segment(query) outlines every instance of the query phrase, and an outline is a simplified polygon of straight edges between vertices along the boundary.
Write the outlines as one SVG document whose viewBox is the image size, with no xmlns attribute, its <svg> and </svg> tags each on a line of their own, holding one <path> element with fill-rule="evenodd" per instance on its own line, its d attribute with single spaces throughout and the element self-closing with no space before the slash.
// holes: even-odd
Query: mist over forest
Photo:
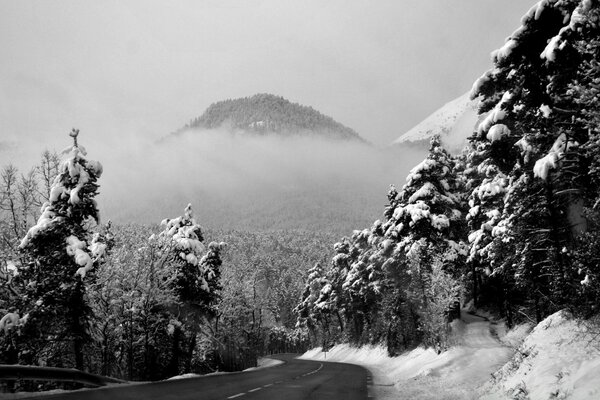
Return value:
<svg viewBox="0 0 600 400">
<path fill-rule="evenodd" d="M 380 149 L 362 142 L 321 138 L 317 135 L 283 137 L 275 135 L 255 135 L 223 130 L 188 131 L 157 143 L 139 144 L 135 147 L 121 148 L 109 153 L 96 154 L 92 148 L 88 157 L 101 159 L 105 167 L 99 199 L 103 217 L 122 222 L 159 222 L 159 218 L 176 215 L 188 203 L 192 203 L 202 225 L 224 229 L 293 229 L 328 230 L 340 234 L 349 234 L 354 227 L 369 223 L 380 215 L 388 186 L 393 183 L 401 186 L 409 169 L 423 157 L 425 151 L 398 148 Z"/>
</svg>

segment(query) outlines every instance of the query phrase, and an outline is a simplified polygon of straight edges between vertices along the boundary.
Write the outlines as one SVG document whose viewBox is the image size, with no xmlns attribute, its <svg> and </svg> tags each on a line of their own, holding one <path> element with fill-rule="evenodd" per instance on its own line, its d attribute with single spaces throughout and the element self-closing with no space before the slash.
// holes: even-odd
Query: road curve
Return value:
<svg viewBox="0 0 600 400">
<path fill-rule="evenodd" d="M 59 399 L 71 400 L 75 399 L 96 400 L 170 400 L 200 400 L 258 400 L 287 400 L 324 399 L 363 400 L 368 398 L 367 389 L 367 370 L 357 365 L 293 359 L 293 355 L 281 355 L 272 357 L 285 361 L 283 364 L 268 368 L 238 373 L 208 376 L 143 384 L 117 386 L 44 396 L 44 400 Z"/>
</svg>

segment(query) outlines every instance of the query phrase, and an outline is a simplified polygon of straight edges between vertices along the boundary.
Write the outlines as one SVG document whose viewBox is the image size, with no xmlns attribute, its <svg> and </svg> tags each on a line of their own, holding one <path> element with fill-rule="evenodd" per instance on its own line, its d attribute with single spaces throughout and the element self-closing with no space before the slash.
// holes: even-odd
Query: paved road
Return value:
<svg viewBox="0 0 600 400">
<path fill-rule="evenodd" d="M 122 400 L 137 399 L 148 400 L 160 399 L 195 400 L 250 400 L 262 399 L 285 400 L 318 399 L 363 400 L 368 398 L 367 391 L 368 372 L 363 368 L 355 365 L 293 359 L 292 355 L 282 355 L 274 357 L 286 361 L 283 365 L 247 372 L 202 377 L 135 385 L 127 385 L 83 391 L 44 396 L 44 400 L 48 399 Z"/>
</svg>

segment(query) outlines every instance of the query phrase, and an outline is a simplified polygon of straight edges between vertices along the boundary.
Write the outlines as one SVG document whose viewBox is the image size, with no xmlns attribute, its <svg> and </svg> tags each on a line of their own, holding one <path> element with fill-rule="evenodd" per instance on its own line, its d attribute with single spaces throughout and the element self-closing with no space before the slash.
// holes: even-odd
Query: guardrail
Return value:
<svg viewBox="0 0 600 400">
<path fill-rule="evenodd" d="M 126 383 L 125 381 L 113 378 L 87 373 L 79 370 L 73 369 L 50 367 L 29 366 L 19 365 L 0 365 L 0 381 L 25 380 L 35 380 L 61 382 L 73 382 L 96 387 L 105 386 L 110 383 Z"/>
</svg>

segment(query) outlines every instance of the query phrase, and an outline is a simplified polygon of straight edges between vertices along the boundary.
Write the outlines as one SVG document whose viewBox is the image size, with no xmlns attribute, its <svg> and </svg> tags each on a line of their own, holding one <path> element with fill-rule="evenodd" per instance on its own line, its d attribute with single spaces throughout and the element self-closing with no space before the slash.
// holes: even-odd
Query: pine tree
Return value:
<svg viewBox="0 0 600 400">
<path fill-rule="evenodd" d="M 552 195 L 554 207 L 566 213 L 567 228 L 575 238 L 557 253 L 564 261 L 560 269 L 553 271 L 557 279 L 553 283 L 553 292 L 556 302 L 570 304 L 574 310 L 588 316 L 595 312 L 598 296 L 598 269 L 595 260 L 598 232 L 598 213 L 597 208 L 600 191 L 599 166 L 600 144 L 598 132 L 600 127 L 599 108 L 600 56 L 600 27 L 598 23 L 600 16 L 600 4 L 596 1 L 581 1 L 573 12 L 569 21 L 549 43 L 544 54 L 549 68 L 555 71 L 556 76 L 548 90 L 556 104 L 552 108 L 554 115 L 562 118 L 552 122 L 562 127 L 549 153 L 535 164 L 540 173 L 548 172 L 544 178 L 548 193 Z"/>
<path fill-rule="evenodd" d="M 382 334 L 380 327 L 381 323 L 381 301 L 387 288 L 387 279 L 384 269 L 384 265 L 389 255 L 389 246 L 381 251 L 382 242 L 385 241 L 382 221 L 378 220 L 373 223 L 370 229 L 365 229 L 361 231 L 355 231 L 351 237 L 348 261 L 349 267 L 342 285 L 342 290 L 346 293 L 347 303 L 345 310 L 346 317 L 349 326 L 348 333 L 353 341 L 357 343 L 377 342 Z"/>
<path fill-rule="evenodd" d="M 425 241 L 424 247 L 431 246 L 437 254 L 442 254 L 449 251 L 448 266 L 453 272 L 457 272 L 461 261 L 459 256 L 463 256 L 465 249 L 461 241 L 464 233 L 463 210 L 464 206 L 455 172 L 455 161 L 441 145 L 439 137 L 435 136 L 432 140 L 428 156 L 422 162 L 412 169 L 399 195 L 399 200 L 390 219 L 385 222 L 382 227 L 385 237 L 399 241 L 394 250 L 397 257 L 410 255 L 414 247 Z M 428 264 L 427 260 L 423 260 L 424 264 Z"/>
<path fill-rule="evenodd" d="M 164 250 L 174 270 L 174 289 L 180 300 L 193 305 L 207 315 L 213 314 L 215 305 L 219 298 L 220 280 L 221 253 L 227 244 L 211 242 L 208 247 L 208 252 L 204 255 L 205 248 L 203 243 L 204 239 L 201 226 L 195 221 L 191 205 L 187 205 L 183 216 L 173 219 L 166 219 L 161 223 L 166 227 L 159 235 Z"/>
<path fill-rule="evenodd" d="M 309 268 L 305 287 L 299 303 L 293 311 L 298 315 L 298 327 L 306 327 L 316 336 L 318 326 L 323 320 L 320 310 L 316 305 L 321 295 L 322 290 L 328 283 L 325 277 L 325 273 L 320 263 L 316 263 L 310 270 Z"/>
<path fill-rule="evenodd" d="M 487 113 L 472 138 L 473 148 L 482 161 L 479 165 L 480 177 L 471 197 L 470 226 L 471 255 L 470 260 L 474 269 L 487 270 L 490 282 L 500 285 L 500 289 L 494 299 L 510 319 L 511 302 L 519 301 L 520 293 L 506 292 L 516 285 L 522 295 L 527 293 L 529 308 L 539 320 L 547 313 L 562 306 L 568 295 L 565 291 L 569 263 L 562 249 L 570 247 L 573 232 L 569 224 L 568 211 L 577 201 L 573 201 L 581 183 L 581 179 L 569 179 L 581 174 L 578 170 L 582 165 L 576 150 L 564 159 L 563 153 L 576 149 L 570 145 L 583 136 L 571 116 L 572 102 L 565 94 L 581 57 L 562 41 L 579 21 L 587 2 L 550 0 L 537 3 L 523 18 L 521 27 L 511 35 L 504 46 L 493 53 L 494 68 L 476 82 L 472 93 L 473 97 L 481 96 L 481 113 Z M 561 169 L 564 174 L 559 179 L 556 173 Z"/>
<path fill-rule="evenodd" d="M 350 268 L 349 261 L 349 253 L 351 244 L 348 238 L 344 238 L 333 246 L 336 253 L 331 262 L 331 266 L 326 275 L 326 282 L 320 292 L 316 303 L 316 307 L 319 312 L 331 315 L 335 315 L 340 331 L 343 332 L 345 328 L 344 318 L 349 319 L 349 301 L 347 292 L 342 288 Z"/>
<path fill-rule="evenodd" d="M 191 370 L 192 360 L 201 326 L 207 326 L 216 313 L 216 308 L 220 295 L 221 286 L 220 281 L 221 253 L 225 247 L 225 243 L 218 244 L 214 242 L 209 244 L 208 252 L 204 255 L 205 248 L 203 244 L 204 239 L 202 229 L 194 219 L 191 205 L 187 205 L 184 215 L 174 219 L 167 219 L 162 222 L 165 228 L 159 235 L 159 239 L 168 264 L 173 268 L 173 289 L 181 304 L 178 308 L 177 317 L 182 319 L 188 329 L 187 348 L 184 353 L 186 363 L 184 367 L 185 372 Z M 173 343 L 173 355 L 171 363 L 171 372 L 175 374 L 179 373 L 180 350 L 180 343 L 185 341 L 183 327 L 179 324 L 174 324 Z"/>
<path fill-rule="evenodd" d="M 94 197 L 98 194 L 97 180 L 102 173 L 101 163 L 85 159 L 85 149 L 77 143 L 79 131 L 74 129 L 70 134 L 74 141 L 73 146 L 64 151 L 68 154 L 61 165 L 59 175 L 55 178 L 48 201 L 42 206 L 42 214 L 36 224 L 29 229 L 19 246 L 30 262 L 20 267 L 18 276 L 23 296 L 21 310 L 27 311 L 27 322 L 22 329 L 24 346 L 20 354 L 22 362 L 35 364 L 43 361 L 50 365 L 84 369 L 84 344 L 90 339 L 89 324 L 91 313 L 86 294 L 86 288 L 94 279 L 93 268 L 102 258 L 106 245 L 97 240 L 92 241 L 89 222 L 99 223 L 99 211 Z M 72 349 L 61 348 L 63 343 L 71 343 Z"/>
</svg>

